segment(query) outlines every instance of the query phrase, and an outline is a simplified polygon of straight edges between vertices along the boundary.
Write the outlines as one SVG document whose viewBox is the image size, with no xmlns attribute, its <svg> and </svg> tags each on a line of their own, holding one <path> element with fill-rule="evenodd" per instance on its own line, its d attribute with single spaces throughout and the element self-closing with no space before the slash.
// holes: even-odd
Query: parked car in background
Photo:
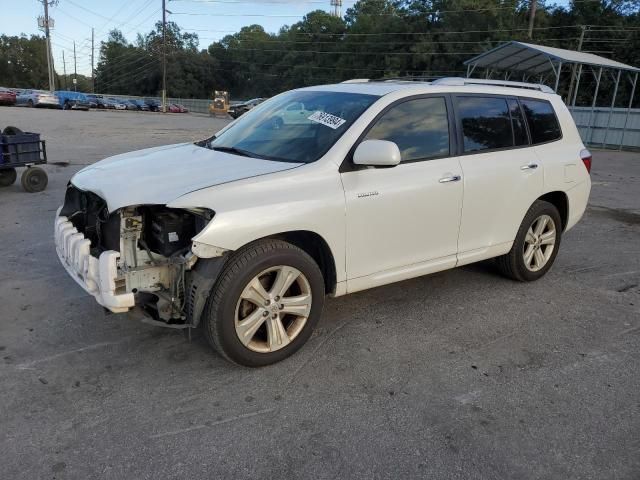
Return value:
<svg viewBox="0 0 640 480">
<path fill-rule="evenodd" d="M 56 108 L 61 108 L 58 96 L 54 93 L 48 91 L 27 89 L 20 92 L 16 97 L 16 105 L 19 106 L 35 107 Z"/>
<path fill-rule="evenodd" d="M 228 110 L 228 114 L 235 119 L 239 117 L 253 108 L 254 108 L 261 103 L 264 102 L 265 98 L 256 98 L 244 102 L 231 105 Z"/>
<path fill-rule="evenodd" d="M 109 108 L 109 104 L 108 99 L 105 98 L 101 95 L 95 95 L 96 99 L 97 108 L 100 109 L 104 109 Z"/>
<path fill-rule="evenodd" d="M 140 99 L 133 99 L 135 100 L 131 100 L 137 107 L 138 110 L 143 111 L 150 111 L 150 107 L 149 106 L 144 100 Z"/>
<path fill-rule="evenodd" d="M 98 108 L 98 102 L 99 104 L 98 96 L 94 94 L 85 94 L 90 106 L 90 108 Z"/>
<path fill-rule="evenodd" d="M 151 99 L 146 99 L 145 102 L 149 107 L 149 110 L 153 112 L 157 112 L 161 110 L 161 104 L 157 100 Z"/>
<path fill-rule="evenodd" d="M 127 103 L 124 101 L 118 99 L 112 98 L 107 99 L 109 100 L 114 109 L 119 110 L 126 110 L 127 108 Z"/>
<path fill-rule="evenodd" d="M 59 105 L 65 110 L 89 110 L 90 106 L 90 103 L 87 97 L 84 93 L 73 91 L 55 91 L 59 101 Z"/>
<path fill-rule="evenodd" d="M 294 102 L 282 111 L 279 116 L 283 123 L 289 125 L 304 124 L 308 122 L 308 117 L 314 113 L 314 110 L 306 109 L 304 102 Z"/>
<path fill-rule="evenodd" d="M 124 105 L 125 103 L 126 110 L 130 110 L 137 111 L 138 109 L 138 107 L 134 100 L 129 100 L 131 99 L 127 100 L 123 100 Z"/>
<path fill-rule="evenodd" d="M 179 104 L 170 104 L 168 107 L 168 111 L 171 113 L 186 113 L 189 111 L 183 105 Z"/>
<path fill-rule="evenodd" d="M 0 87 L 0 105 L 15 105 L 16 103 L 16 95 L 15 91 Z"/>
<path fill-rule="evenodd" d="M 104 104 L 104 108 L 109 109 L 115 109 L 116 107 L 116 100 L 112 98 L 105 97 L 102 99 Z"/>
</svg>

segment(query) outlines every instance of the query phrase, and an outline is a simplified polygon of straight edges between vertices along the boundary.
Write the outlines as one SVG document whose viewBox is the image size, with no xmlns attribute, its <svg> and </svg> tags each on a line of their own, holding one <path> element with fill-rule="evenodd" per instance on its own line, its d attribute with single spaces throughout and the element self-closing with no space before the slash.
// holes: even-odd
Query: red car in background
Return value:
<svg viewBox="0 0 640 480">
<path fill-rule="evenodd" d="M 170 104 L 168 107 L 168 111 L 171 113 L 188 113 L 188 109 L 186 109 L 183 105 L 179 104 Z"/>
<path fill-rule="evenodd" d="M 15 105 L 16 103 L 16 95 L 15 91 L 9 90 L 4 88 L 0 88 L 0 105 Z"/>
</svg>

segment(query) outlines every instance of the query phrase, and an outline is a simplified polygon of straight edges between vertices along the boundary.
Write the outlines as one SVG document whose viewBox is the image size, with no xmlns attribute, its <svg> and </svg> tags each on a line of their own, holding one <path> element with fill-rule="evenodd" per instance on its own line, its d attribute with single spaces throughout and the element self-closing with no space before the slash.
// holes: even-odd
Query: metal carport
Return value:
<svg viewBox="0 0 640 480">
<path fill-rule="evenodd" d="M 626 64 L 593 54 L 515 41 L 510 41 L 464 62 L 467 67 L 467 77 L 478 74 L 480 69 L 484 69 L 484 78 L 491 78 L 503 73 L 505 81 L 521 75 L 521 81 L 535 81 L 549 85 L 557 92 L 563 72 L 570 74 L 568 93 L 565 98 L 565 103 L 570 106 L 575 117 L 580 108 L 575 106 L 583 71 L 589 71 L 593 75 L 596 85 L 591 104 L 588 108 L 588 121 L 582 126 L 581 131 L 585 143 L 600 143 L 603 147 L 608 145 L 640 147 L 640 129 L 633 128 L 631 138 L 625 138 L 632 109 L 640 69 Z M 606 125 L 595 125 L 600 122 L 595 114 L 603 73 L 610 75 L 614 85 L 611 103 L 606 114 Z M 615 107 L 622 76 L 632 84 L 626 109 L 621 112 Z M 621 113 L 625 116 L 622 126 L 611 126 L 615 109 L 617 117 Z M 601 142 L 594 142 L 593 133 L 594 127 L 604 131 Z M 616 135 L 613 144 L 608 138 L 610 129 L 621 133 Z M 640 128 L 640 112 L 634 112 L 634 120 Z"/>
</svg>

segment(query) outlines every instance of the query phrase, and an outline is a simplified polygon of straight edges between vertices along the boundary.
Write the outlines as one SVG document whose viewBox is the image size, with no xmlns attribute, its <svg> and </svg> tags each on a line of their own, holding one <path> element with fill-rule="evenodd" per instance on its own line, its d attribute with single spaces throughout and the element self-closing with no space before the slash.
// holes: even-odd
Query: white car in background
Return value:
<svg viewBox="0 0 640 480">
<path fill-rule="evenodd" d="M 307 118 L 315 112 L 315 110 L 309 110 L 305 108 L 305 104 L 302 102 L 293 102 L 280 112 L 279 116 L 282 120 L 283 124 L 292 125 L 303 125 L 309 123 L 313 122 Z"/>
<path fill-rule="evenodd" d="M 306 342 L 320 317 L 326 296 L 339 296 L 491 258 L 505 275 L 519 281 L 536 281 L 552 267 L 564 233 L 578 222 L 585 210 L 590 191 L 591 154 L 585 149 L 571 116 L 560 97 L 541 85 L 453 78 L 430 82 L 363 82 L 311 87 L 283 93 L 263 103 L 205 141 L 152 148 L 111 157 L 81 170 L 71 180 L 55 222 L 55 243 L 60 260 L 71 276 L 104 307 L 114 312 L 139 312 L 159 324 L 179 328 L 202 327 L 213 347 L 229 360 L 248 366 L 268 365 L 292 354 Z"/>
<path fill-rule="evenodd" d="M 22 90 L 17 93 L 16 98 L 16 106 L 36 107 L 57 108 L 55 109 L 62 108 L 59 103 L 59 97 L 54 93 L 49 91 L 39 90 Z"/>
</svg>

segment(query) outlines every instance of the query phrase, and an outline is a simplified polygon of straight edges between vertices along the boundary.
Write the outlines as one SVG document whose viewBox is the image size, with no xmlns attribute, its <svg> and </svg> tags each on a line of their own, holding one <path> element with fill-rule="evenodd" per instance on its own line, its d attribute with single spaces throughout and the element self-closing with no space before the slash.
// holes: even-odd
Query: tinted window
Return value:
<svg viewBox="0 0 640 480">
<path fill-rule="evenodd" d="M 509 147 L 513 146 L 513 135 L 511 125 L 511 119 L 506 99 L 494 97 L 461 97 L 457 99 L 459 113 L 463 130 L 464 150 L 466 152 Z"/>
<path fill-rule="evenodd" d="M 366 139 L 388 140 L 397 144 L 400 150 L 402 162 L 446 156 L 449 154 L 449 132 L 448 119 L 445 99 L 440 97 L 416 99 L 404 102 L 393 107 L 384 114 L 367 134 Z"/>
<path fill-rule="evenodd" d="M 524 145 L 528 145 L 528 140 L 527 133 L 525 128 L 521 110 L 517 100 L 513 99 L 508 99 L 508 102 L 510 111 L 514 137 L 514 141 L 516 146 Z"/>
<path fill-rule="evenodd" d="M 521 103 L 527 120 L 533 144 L 542 143 L 558 139 L 561 137 L 561 130 L 553 108 L 549 102 L 542 100 L 521 99 Z"/>
</svg>

